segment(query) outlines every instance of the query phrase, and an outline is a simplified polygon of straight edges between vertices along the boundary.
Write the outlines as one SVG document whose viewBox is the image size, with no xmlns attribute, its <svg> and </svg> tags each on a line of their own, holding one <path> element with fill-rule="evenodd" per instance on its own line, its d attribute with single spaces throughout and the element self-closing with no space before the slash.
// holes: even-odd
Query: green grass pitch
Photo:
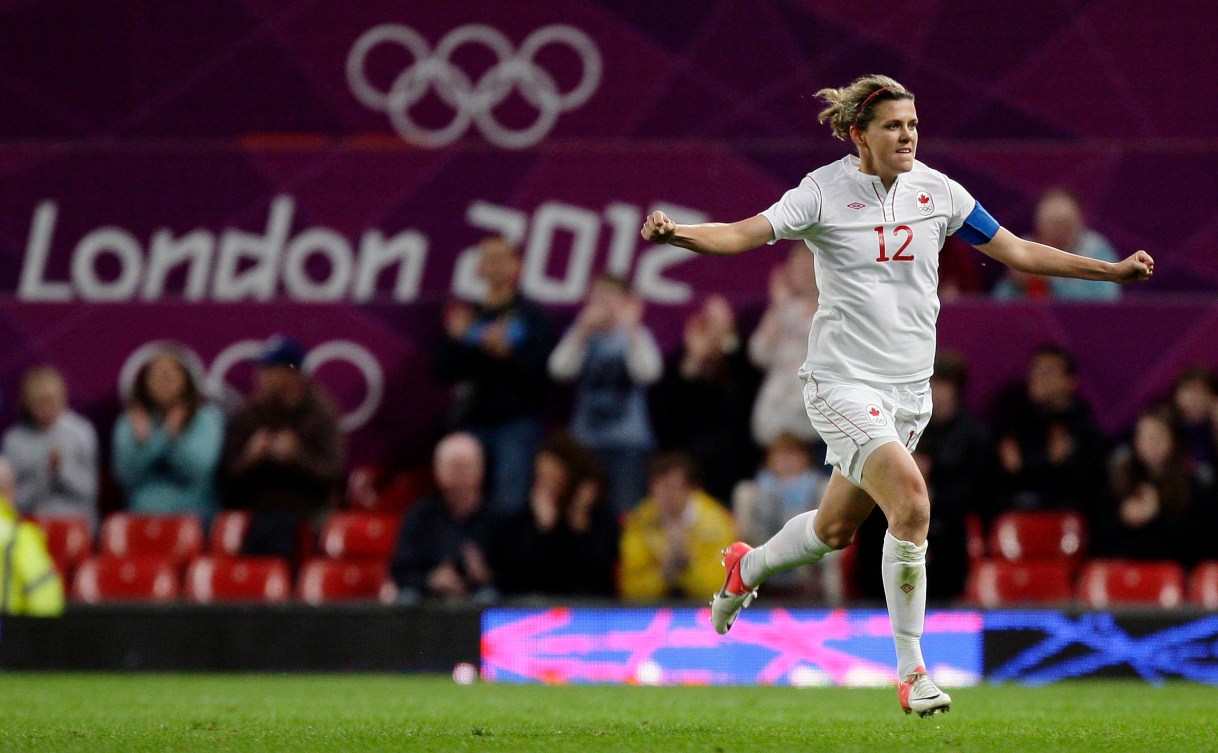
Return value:
<svg viewBox="0 0 1218 753">
<path fill-rule="evenodd" d="M 1199 753 L 1218 750 L 1218 688 L 1179 683 L 1156 687 L 1134 682 L 1081 681 L 1034 688 L 1011 685 L 953 689 L 953 712 L 924 720 L 901 714 L 894 690 L 754 688 L 459 686 L 446 677 L 397 675 L 198 675 L 0 674 L 0 752 L 173 751 L 352 751 L 700 751 L 706 753 L 758 753 L 763 751 L 968 752 L 1090 751 Z"/>
</svg>

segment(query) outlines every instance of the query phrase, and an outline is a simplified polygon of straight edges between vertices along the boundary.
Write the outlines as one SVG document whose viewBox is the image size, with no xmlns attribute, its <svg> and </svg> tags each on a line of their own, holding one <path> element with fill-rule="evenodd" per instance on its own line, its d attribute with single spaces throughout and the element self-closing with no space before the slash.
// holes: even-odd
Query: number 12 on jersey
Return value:
<svg viewBox="0 0 1218 753">
<path fill-rule="evenodd" d="M 891 258 L 886 255 L 886 239 L 883 225 L 874 228 L 878 238 L 879 246 L 879 255 L 876 259 L 877 262 L 900 261 L 914 261 L 913 254 L 903 255 L 903 253 L 913 240 L 913 231 L 908 225 L 899 225 L 891 230 L 894 237 L 904 234 L 904 240 Z"/>
</svg>

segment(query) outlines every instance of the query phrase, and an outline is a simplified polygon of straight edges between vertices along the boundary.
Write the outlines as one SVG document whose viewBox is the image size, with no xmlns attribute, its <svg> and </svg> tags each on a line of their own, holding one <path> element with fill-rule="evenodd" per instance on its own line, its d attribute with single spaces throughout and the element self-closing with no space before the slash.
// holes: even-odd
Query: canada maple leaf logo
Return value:
<svg viewBox="0 0 1218 753">
<path fill-rule="evenodd" d="M 869 414 L 874 417 L 874 416 L 878 416 L 880 412 L 877 408 L 873 407 L 869 409 Z"/>
<path fill-rule="evenodd" d="M 922 204 L 927 204 L 930 200 L 929 194 L 922 194 L 917 197 L 918 202 Z"/>
</svg>

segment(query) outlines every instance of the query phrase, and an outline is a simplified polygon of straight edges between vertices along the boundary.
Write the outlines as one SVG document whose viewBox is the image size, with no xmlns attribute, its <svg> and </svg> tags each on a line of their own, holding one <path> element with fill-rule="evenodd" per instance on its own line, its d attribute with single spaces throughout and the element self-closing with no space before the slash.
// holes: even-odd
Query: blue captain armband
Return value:
<svg viewBox="0 0 1218 753">
<path fill-rule="evenodd" d="M 984 245 L 992 240 L 1000 228 L 999 224 L 985 209 L 980 202 L 975 202 L 975 207 L 955 235 L 971 245 L 975 246 Z"/>
</svg>

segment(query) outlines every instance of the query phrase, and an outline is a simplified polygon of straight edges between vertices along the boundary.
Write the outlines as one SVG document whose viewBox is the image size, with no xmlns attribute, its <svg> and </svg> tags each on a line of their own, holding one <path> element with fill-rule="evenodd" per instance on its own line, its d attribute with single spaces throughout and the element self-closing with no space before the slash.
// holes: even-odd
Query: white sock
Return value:
<svg viewBox="0 0 1218 753">
<path fill-rule="evenodd" d="M 741 578 L 748 587 L 756 587 L 773 574 L 801 565 L 817 562 L 826 554 L 833 550 L 815 535 L 814 521 L 817 510 L 813 510 L 796 516 L 787 522 L 784 527 L 764 544 L 750 551 L 741 561 Z"/>
<path fill-rule="evenodd" d="M 890 532 L 886 532 L 883 546 L 882 573 L 885 594 L 897 652 L 899 679 L 903 680 L 919 666 L 926 667 L 919 645 L 924 626 L 926 597 L 926 577 L 925 556 L 927 544 L 917 546 L 910 542 L 898 540 Z"/>
</svg>

